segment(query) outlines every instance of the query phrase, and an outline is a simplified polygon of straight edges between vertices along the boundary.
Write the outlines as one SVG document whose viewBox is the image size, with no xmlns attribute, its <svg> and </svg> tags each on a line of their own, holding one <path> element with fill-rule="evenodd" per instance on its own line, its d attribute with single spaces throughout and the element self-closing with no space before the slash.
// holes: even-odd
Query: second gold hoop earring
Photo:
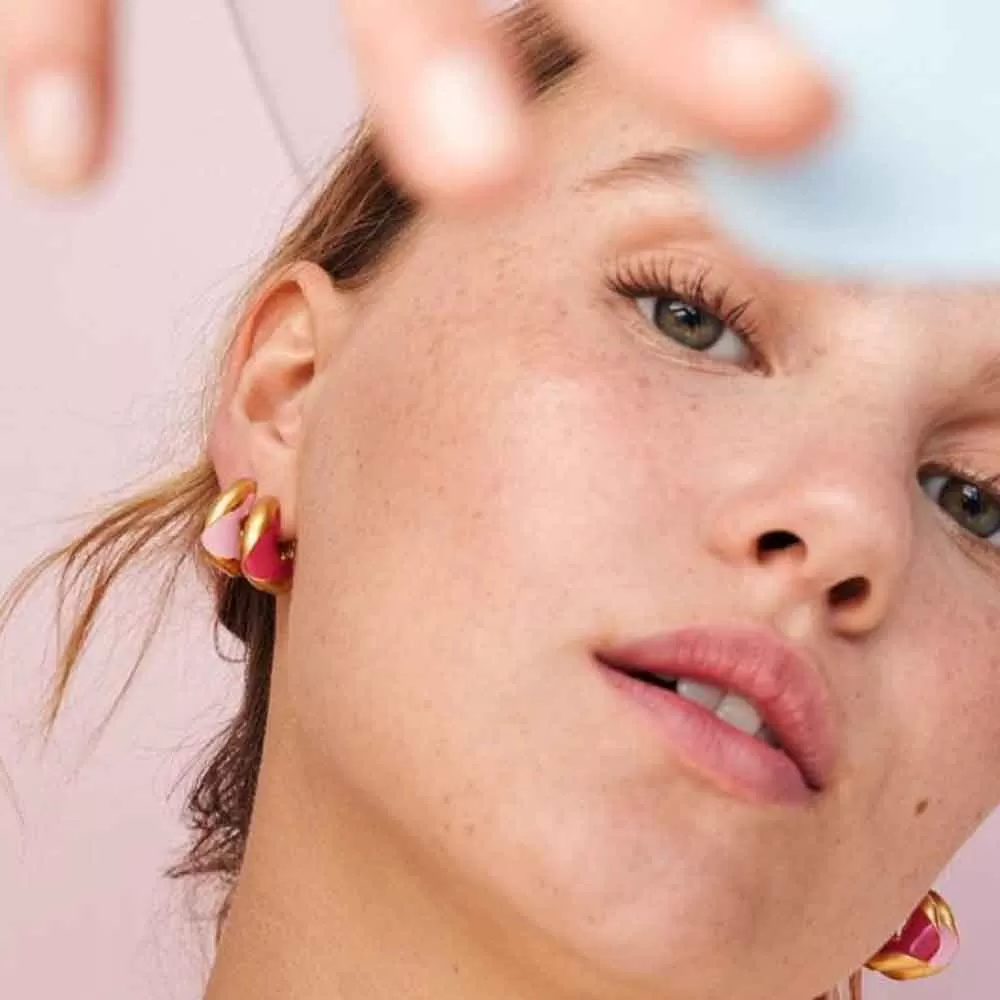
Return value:
<svg viewBox="0 0 1000 1000">
<path fill-rule="evenodd" d="M 280 540 L 280 507 L 275 497 L 257 497 L 257 483 L 251 479 L 240 479 L 235 482 L 214 501 L 208 512 L 200 538 L 200 548 L 203 555 L 213 567 L 230 577 L 244 576 L 255 589 L 274 595 L 285 592 L 290 587 L 295 555 L 295 542 Z"/>
</svg>

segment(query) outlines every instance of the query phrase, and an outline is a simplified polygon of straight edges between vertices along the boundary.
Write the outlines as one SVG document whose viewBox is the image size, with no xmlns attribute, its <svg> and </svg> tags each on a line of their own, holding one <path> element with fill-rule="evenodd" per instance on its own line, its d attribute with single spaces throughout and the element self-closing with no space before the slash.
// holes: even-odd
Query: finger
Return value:
<svg viewBox="0 0 1000 1000">
<path fill-rule="evenodd" d="M 399 179 L 418 196 L 436 199 L 461 199 L 503 189 L 518 176 L 524 165 L 527 146 L 519 85 L 502 46 L 470 0 L 343 0 L 343 10 L 362 84 L 369 95 L 373 116 L 387 160 Z"/>
<path fill-rule="evenodd" d="M 50 189 L 74 188 L 94 176 L 105 154 L 110 115 L 110 42 L 111 20 L 110 0 L 5 0 L 0 7 L 0 61 L 2 65 L 8 145 L 15 166 L 29 182 Z"/>
<path fill-rule="evenodd" d="M 835 104 L 830 87 L 818 68 L 753 5 L 745 0 L 619 0 L 551 0 L 564 24 L 635 93 L 642 95 L 673 115 L 678 124 L 734 151 L 749 154 L 790 153 L 818 135 L 832 119 Z"/>
</svg>

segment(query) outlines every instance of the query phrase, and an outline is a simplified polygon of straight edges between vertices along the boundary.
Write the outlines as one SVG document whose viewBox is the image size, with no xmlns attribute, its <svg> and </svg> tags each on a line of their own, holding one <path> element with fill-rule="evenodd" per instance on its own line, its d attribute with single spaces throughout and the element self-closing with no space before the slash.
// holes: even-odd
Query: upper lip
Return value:
<svg viewBox="0 0 1000 1000">
<path fill-rule="evenodd" d="M 836 722 L 831 697 L 819 671 L 800 653 L 765 629 L 751 627 L 723 628 L 695 627 L 654 635 L 597 650 L 595 655 L 605 666 L 624 671 L 638 671 L 701 681 L 740 695 L 750 702 L 799 768 L 807 785 L 818 790 L 829 784 L 837 752 Z"/>
</svg>

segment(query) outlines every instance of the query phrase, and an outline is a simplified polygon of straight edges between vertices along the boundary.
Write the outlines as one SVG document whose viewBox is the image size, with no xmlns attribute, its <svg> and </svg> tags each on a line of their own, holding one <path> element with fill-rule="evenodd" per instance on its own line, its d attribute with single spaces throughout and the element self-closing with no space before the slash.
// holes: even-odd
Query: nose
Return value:
<svg viewBox="0 0 1000 1000">
<path fill-rule="evenodd" d="M 879 627 L 892 603 L 909 557 L 912 520 L 904 490 L 893 491 L 883 476 L 819 479 L 805 462 L 797 474 L 753 479 L 720 491 L 706 510 L 706 528 L 710 550 L 727 563 L 743 570 L 748 576 L 747 585 L 778 596 L 777 600 L 789 606 L 808 602 L 831 630 L 845 636 L 860 636 Z"/>
</svg>

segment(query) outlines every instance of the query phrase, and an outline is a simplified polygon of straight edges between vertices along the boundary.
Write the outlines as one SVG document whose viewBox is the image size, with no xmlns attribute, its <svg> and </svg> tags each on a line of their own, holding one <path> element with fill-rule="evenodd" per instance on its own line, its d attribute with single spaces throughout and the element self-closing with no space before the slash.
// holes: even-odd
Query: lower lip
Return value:
<svg viewBox="0 0 1000 1000">
<path fill-rule="evenodd" d="M 806 783 L 797 765 L 784 753 L 724 722 L 705 708 L 670 691 L 636 679 L 624 673 L 601 664 L 601 671 L 612 685 L 645 711 L 648 717 L 673 750 L 698 772 L 727 793 L 757 804 L 799 805 L 812 800 L 815 793 Z"/>
</svg>

